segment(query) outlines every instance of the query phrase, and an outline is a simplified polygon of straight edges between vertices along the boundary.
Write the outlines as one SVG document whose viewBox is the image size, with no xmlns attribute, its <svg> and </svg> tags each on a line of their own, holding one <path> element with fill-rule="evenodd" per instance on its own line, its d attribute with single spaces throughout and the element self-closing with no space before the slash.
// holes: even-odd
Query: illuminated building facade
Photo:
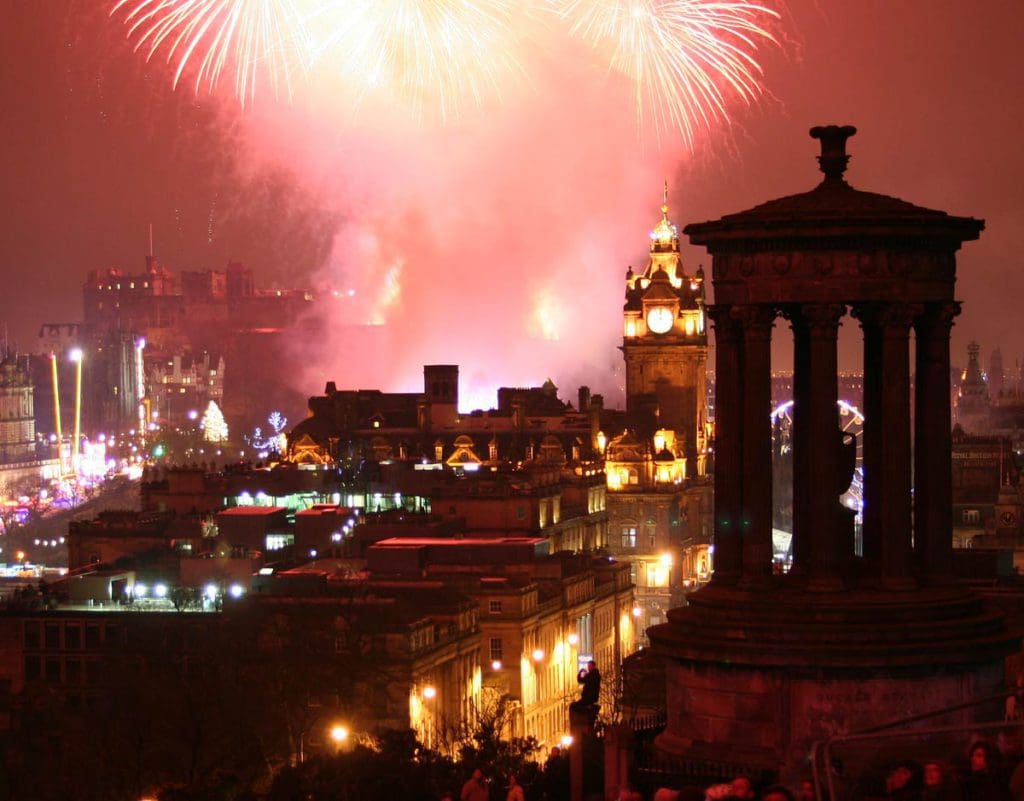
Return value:
<svg viewBox="0 0 1024 801">
<path fill-rule="evenodd" d="M 35 401 L 31 365 L 29 358 L 9 354 L 0 361 L 0 497 L 16 494 L 20 488 L 37 484 L 40 478 L 51 478 L 57 476 L 58 466 L 51 446 L 37 442 L 34 409 Z"/>
<path fill-rule="evenodd" d="M 626 275 L 622 349 L 626 371 L 627 428 L 620 433 L 600 431 L 598 446 L 604 453 L 607 484 L 610 552 L 632 564 L 637 595 L 639 630 L 663 622 L 669 608 L 680 603 L 684 592 L 708 579 L 713 565 L 710 541 L 711 489 L 708 477 L 709 435 L 706 370 L 707 348 L 703 269 L 689 275 L 682 264 L 677 228 L 668 217 L 667 188 L 661 218 L 651 233 L 648 265 L 636 274 L 631 267 Z"/>
<path fill-rule="evenodd" d="M 0 360 L 0 464 L 29 461 L 36 458 L 36 446 L 33 387 L 25 360 L 12 355 Z"/>
<path fill-rule="evenodd" d="M 501 699 L 509 703 L 508 736 L 535 736 L 545 749 L 557 745 L 568 732 L 568 704 L 578 697 L 577 671 L 593 658 L 603 673 L 602 715 L 612 717 L 622 660 L 636 649 L 637 632 L 629 570 L 625 563 L 583 555 L 549 554 L 547 541 L 538 537 L 512 537 L 497 539 L 396 538 L 378 542 L 366 552 L 370 587 L 376 582 L 439 583 L 475 599 L 482 647 L 481 664 L 485 704 Z"/>
<path fill-rule="evenodd" d="M 559 399 L 555 385 L 549 381 L 540 387 L 498 389 L 497 408 L 460 413 L 458 409 L 458 367 L 454 365 L 425 365 L 423 393 L 387 393 L 376 390 L 339 390 L 334 382 L 327 383 L 324 395 L 309 398 L 309 416 L 294 427 L 288 437 L 288 459 L 299 465 L 328 465 L 355 459 L 413 461 L 470 472 L 508 464 L 544 464 L 572 467 L 589 463 L 596 469 L 595 439 L 604 414 L 603 398 L 581 387 L 579 409 Z"/>
<path fill-rule="evenodd" d="M 261 424 L 270 410 L 294 399 L 276 367 L 285 333 L 303 319 L 315 299 L 305 290 L 256 288 L 252 271 L 237 262 L 229 263 L 224 270 L 171 272 L 149 254 L 144 272 L 130 273 L 114 268 L 90 271 L 83 286 L 84 322 L 81 329 L 90 350 L 114 349 L 119 336 L 131 347 L 145 341 L 142 393 L 132 389 L 132 394 L 149 399 L 150 420 L 153 411 L 177 418 L 200 406 L 196 398 L 169 397 L 172 383 L 179 396 L 196 394 L 201 386 L 222 406 L 233 427 Z M 96 386 L 122 399 L 134 383 L 112 372 L 119 363 L 112 351 L 105 356 L 102 376 L 94 375 Z M 109 410 L 113 401 L 107 398 L 100 407 Z M 155 406 L 157 389 L 164 409 Z M 114 427 L 108 410 L 105 426 Z M 137 408 L 133 408 L 130 416 L 138 417 Z"/>
</svg>

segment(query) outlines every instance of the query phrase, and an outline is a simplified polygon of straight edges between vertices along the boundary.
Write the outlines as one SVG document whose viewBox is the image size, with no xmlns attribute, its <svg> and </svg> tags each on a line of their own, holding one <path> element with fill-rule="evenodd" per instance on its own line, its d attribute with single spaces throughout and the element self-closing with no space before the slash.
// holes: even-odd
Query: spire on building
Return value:
<svg viewBox="0 0 1024 801">
<path fill-rule="evenodd" d="M 661 206 L 662 218 L 651 232 L 650 237 L 652 241 L 651 250 L 666 248 L 678 245 L 678 230 L 676 225 L 669 220 L 668 213 L 668 185 L 666 180 L 664 184 L 663 195 L 663 202 Z"/>
</svg>

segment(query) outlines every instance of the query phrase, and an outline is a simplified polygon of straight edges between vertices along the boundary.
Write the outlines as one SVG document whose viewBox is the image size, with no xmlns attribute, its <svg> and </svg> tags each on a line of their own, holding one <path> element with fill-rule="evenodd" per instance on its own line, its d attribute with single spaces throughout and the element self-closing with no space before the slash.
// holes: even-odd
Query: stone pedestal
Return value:
<svg viewBox="0 0 1024 801">
<path fill-rule="evenodd" d="M 690 596 L 690 606 L 669 612 L 670 623 L 649 630 L 649 636 L 666 659 L 668 724 L 657 745 L 669 753 L 761 765 L 770 770 L 795 771 L 805 762 L 812 743 L 890 721 L 951 706 L 997 692 L 1002 686 L 1008 639 L 1001 616 L 964 588 L 946 587 L 897 594 L 875 591 L 816 592 L 810 605 L 805 591 L 780 587 L 757 593 L 710 586 Z M 946 723 L 969 723 L 972 712 L 960 712 Z"/>
</svg>

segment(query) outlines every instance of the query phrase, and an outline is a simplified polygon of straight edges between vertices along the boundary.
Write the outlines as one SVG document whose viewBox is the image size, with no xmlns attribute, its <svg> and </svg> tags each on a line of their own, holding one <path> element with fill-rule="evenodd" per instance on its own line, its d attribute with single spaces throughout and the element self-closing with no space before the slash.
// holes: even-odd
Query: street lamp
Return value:
<svg viewBox="0 0 1024 801">
<path fill-rule="evenodd" d="M 75 347 L 69 353 L 70 360 L 76 364 L 75 399 L 74 426 L 74 436 L 72 446 L 72 472 L 77 476 L 78 470 L 80 441 L 81 419 L 82 379 L 82 371 L 83 353 L 82 349 Z"/>
<path fill-rule="evenodd" d="M 336 724 L 330 730 L 330 738 L 339 746 L 348 740 L 349 735 L 349 731 L 344 725 Z"/>
<path fill-rule="evenodd" d="M 58 465 L 60 473 L 63 477 L 64 472 L 63 451 L 63 438 L 61 416 L 57 358 L 56 353 L 51 351 L 50 355 L 54 402 L 55 428 L 56 439 L 58 448 Z"/>
</svg>

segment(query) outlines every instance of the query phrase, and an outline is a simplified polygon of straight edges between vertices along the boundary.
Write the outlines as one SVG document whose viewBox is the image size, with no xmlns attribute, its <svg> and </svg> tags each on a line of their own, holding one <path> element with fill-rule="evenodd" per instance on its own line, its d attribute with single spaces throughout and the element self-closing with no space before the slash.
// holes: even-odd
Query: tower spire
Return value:
<svg viewBox="0 0 1024 801">
<path fill-rule="evenodd" d="M 661 209 L 663 214 L 663 218 L 667 221 L 668 205 L 668 184 L 667 177 L 664 181 L 663 194 L 663 203 Z"/>
</svg>

